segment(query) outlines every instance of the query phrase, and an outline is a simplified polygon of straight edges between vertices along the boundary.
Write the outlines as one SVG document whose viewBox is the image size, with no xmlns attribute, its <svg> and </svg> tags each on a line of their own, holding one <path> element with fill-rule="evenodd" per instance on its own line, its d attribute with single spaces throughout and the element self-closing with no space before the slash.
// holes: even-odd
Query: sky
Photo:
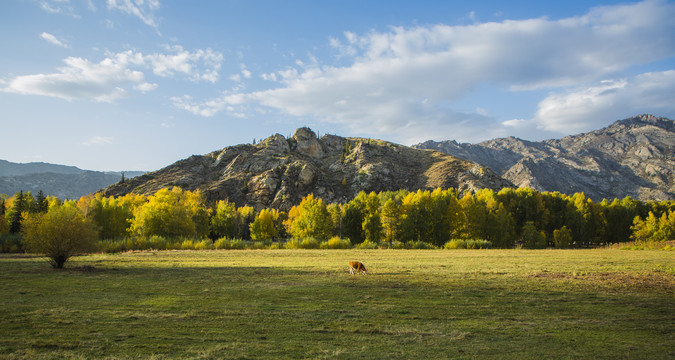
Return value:
<svg viewBox="0 0 675 360">
<path fill-rule="evenodd" d="M 277 133 L 289 137 L 299 127 L 308 126 L 319 134 L 376 138 L 409 145 L 428 140 L 453 140 L 473 143 L 500 137 L 513 136 L 532 141 L 565 136 L 598 129 L 643 112 L 675 119 L 675 2 L 663 0 L 636 2 L 610 1 L 514 1 L 236 0 L 2 0 L 0 8 L 0 159 L 16 162 L 48 162 L 101 171 L 156 170 L 181 159 L 264 138 Z"/>
</svg>

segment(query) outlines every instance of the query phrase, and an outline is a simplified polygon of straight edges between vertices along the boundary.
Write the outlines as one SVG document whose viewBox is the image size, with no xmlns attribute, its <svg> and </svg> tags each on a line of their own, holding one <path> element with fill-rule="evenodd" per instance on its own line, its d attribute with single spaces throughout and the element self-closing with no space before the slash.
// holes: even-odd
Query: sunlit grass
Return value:
<svg viewBox="0 0 675 360">
<path fill-rule="evenodd" d="M 391 359 L 430 358 L 627 358 L 666 359 L 674 357 L 675 309 L 675 260 L 669 251 L 573 250 L 565 251 L 473 250 L 233 250 L 137 252 L 76 257 L 61 271 L 52 270 L 43 258 L 0 256 L 0 300 L 0 358 L 11 358 L 362 358 Z M 356 259 L 368 266 L 368 275 L 349 275 L 347 262 Z"/>
</svg>

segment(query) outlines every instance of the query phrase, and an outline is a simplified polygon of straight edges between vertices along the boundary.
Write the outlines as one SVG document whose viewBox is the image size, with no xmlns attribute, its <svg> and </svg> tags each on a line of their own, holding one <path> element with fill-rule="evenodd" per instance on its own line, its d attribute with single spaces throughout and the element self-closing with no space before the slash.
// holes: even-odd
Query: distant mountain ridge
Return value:
<svg viewBox="0 0 675 360">
<path fill-rule="evenodd" d="M 345 202 L 351 200 L 360 191 L 411 190 L 455 187 L 461 191 L 485 188 L 497 189 L 514 186 L 509 182 L 504 180 L 485 167 L 436 151 L 421 150 L 380 140 L 356 138 L 345 138 L 333 135 L 325 135 L 318 139 L 315 133 L 307 128 L 300 128 L 289 138 L 276 134 L 256 144 L 245 144 L 227 147 L 209 154 L 192 156 L 157 171 L 140 176 L 123 183 L 116 183 L 101 191 L 106 196 L 120 196 L 131 192 L 150 195 L 163 188 L 177 186 L 185 190 L 201 190 L 209 202 L 228 199 L 239 206 L 246 205 L 253 206 L 258 210 L 269 207 L 286 210 L 299 203 L 304 196 L 312 194 L 328 202 Z"/>
<path fill-rule="evenodd" d="M 675 200 L 675 121 L 665 118 L 646 114 L 618 121 L 605 128 L 591 132 L 538 142 L 527 141 L 512 137 L 495 139 L 475 144 L 461 144 L 454 141 L 429 141 L 413 146 L 422 149 L 434 149 L 487 166 L 517 186 L 532 188 L 541 191 L 558 191 L 564 193 L 584 192 L 587 196 L 595 200 L 618 198 L 629 196 L 642 200 Z"/>
<path fill-rule="evenodd" d="M 73 166 L 60 165 L 41 162 L 21 163 L 15 163 L 4 160 L 0 160 L 0 177 L 24 175 L 33 174 L 44 173 L 67 174 L 78 174 L 85 171 Z"/>
<path fill-rule="evenodd" d="M 34 194 L 41 190 L 47 195 L 55 196 L 61 199 L 77 199 L 87 194 L 94 193 L 100 189 L 120 181 L 122 176 L 122 172 L 104 172 L 83 170 L 73 166 L 60 165 L 40 162 L 28 163 L 15 163 L 0 159 L 0 194 L 12 195 L 20 191 L 30 191 Z M 141 171 L 124 172 L 126 179 L 146 173 Z"/>
</svg>

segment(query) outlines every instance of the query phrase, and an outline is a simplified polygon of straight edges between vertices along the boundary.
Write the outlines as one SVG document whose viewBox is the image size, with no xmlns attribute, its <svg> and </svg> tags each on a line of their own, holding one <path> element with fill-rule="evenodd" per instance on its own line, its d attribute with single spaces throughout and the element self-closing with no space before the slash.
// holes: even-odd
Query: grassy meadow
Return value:
<svg viewBox="0 0 675 360">
<path fill-rule="evenodd" d="M 511 359 L 576 358 L 599 359 L 675 359 L 675 256 L 669 251 L 591 250 L 274 250 L 134 252 L 83 256 L 70 260 L 64 270 L 53 270 L 42 257 L 0 255 L 0 359 L 136 358 L 255 359 L 261 358 L 394 359 L 490 358 Z M 350 276 L 346 262 L 359 259 L 368 267 L 369 275 Z"/>
</svg>

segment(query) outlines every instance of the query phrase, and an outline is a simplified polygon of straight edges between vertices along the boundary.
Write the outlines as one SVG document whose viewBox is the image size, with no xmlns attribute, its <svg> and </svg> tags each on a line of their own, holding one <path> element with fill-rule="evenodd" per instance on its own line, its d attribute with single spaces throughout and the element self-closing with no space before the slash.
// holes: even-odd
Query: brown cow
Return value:
<svg viewBox="0 0 675 360">
<path fill-rule="evenodd" d="M 365 266 L 360 262 L 356 261 L 351 261 L 349 262 L 350 274 L 354 274 L 354 270 L 355 271 L 357 272 L 358 275 L 362 270 L 364 274 L 367 275 L 367 270 Z"/>
</svg>

